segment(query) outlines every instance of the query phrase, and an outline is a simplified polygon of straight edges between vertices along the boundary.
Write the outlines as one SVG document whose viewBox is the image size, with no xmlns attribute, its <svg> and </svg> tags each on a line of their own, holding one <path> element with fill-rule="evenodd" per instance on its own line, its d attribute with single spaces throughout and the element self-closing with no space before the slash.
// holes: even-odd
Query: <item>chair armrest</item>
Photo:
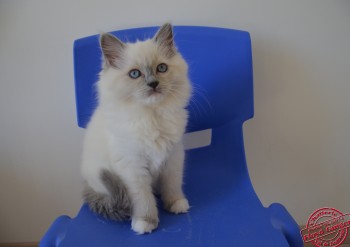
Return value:
<svg viewBox="0 0 350 247">
<path fill-rule="evenodd" d="M 304 245 L 301 236 L 298 224 L 295 221 L 292 217 L 288 212 L 284 206 L 278 203 L 273 203 L 266 209 L 268 209 L 273 227 L 281 231 L 284 235 L 286 239 L 291 247 L 303 247 Z"/>
<path fill-rule="evenodd" d="M 68 225 L 71 220 L 72 219 L 68 216 L 65 215 L 58 217 L 53 223 L 45 235 L 42 239 L 39 244 L 39 247 L 55 247 L 59 246 L 59 244 L 65 237 L 67 231 Z"/>
</svg>

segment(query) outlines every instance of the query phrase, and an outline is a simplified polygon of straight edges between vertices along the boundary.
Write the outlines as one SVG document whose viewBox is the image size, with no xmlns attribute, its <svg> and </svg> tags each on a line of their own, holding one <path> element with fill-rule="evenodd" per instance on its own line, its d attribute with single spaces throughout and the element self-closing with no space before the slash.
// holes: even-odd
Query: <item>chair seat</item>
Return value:
<svg viewBox="0 0 350 247">
<path fill-rule="evenodd" d="M 196 246 L 207 247 L 223 247 L 244 246 L 248 247 L 265 246 L 273 247 L 302 246 L 301 242 L 297 239 L 298 244 L 288 243 L 286 233 L 273 224 L 271 211 L 263 207 L 255 193 L 248 179 L 236 168 L 241 166 L 236 164 L 224 157 L 218 164 L 216 149 L 208 147 L 189 151 L 187 157 L 187 163 L 184 189 L 192 206 L 188 214 L 175 215 L 162 210 L 161 202 L 159 202 L 159 211 L 160 223 L 158 228 L 153 233 L 144 235 L 136 235 L 131 229 L 130 222 L 116 222 L 107 220 L 91 212 L 87 205 L 83 205 L 76 218 L 72 219 L 61 217 L 53 224 L 52 228 L 62 232 L 53 234 L 58 239 L 43 239 L 42 246 L 49 246 L 43 242 L 60 242 L 56 246 L 64 247 L 73 246 L 95 246 L 114 247 L 118 246 L 129 247 L 143 246 L 192 247 Z M 274 205 L 286 214 L 287 221 L 282 224 L 292 227 L 293 232 L 298 232 L 298 226 L 281 205 Z M 243 162 L 238 156 L 236 162 Z"/>
</svg>

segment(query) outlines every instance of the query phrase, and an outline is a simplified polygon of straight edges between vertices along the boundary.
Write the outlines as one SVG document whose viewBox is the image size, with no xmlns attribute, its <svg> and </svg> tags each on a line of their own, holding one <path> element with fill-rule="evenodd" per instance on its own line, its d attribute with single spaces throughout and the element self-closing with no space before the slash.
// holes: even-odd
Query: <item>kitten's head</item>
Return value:
<svg viewBox="0 0 350 247">
<path fill-rule="evenodd" d="M 153 38 L 145 41 L 139 41 L 135 43 L 124 43 L 114 36 L 110 34 L 102 34 L 100 40 L 101 47 L 104 60 L 104 64 L 99 85 L 100 97 L 107 97 L 126 102 L 131 103 L 147 105 L 155 105 L 164 104 L 168 102 L 185 106 L 187 103 L 190 93 L 190 87 L 187 75 L 187 64 L 177 50 L 174 43 L 172 27 L 171 24 L 164 24 L 158 31 Z"/>
</svg>

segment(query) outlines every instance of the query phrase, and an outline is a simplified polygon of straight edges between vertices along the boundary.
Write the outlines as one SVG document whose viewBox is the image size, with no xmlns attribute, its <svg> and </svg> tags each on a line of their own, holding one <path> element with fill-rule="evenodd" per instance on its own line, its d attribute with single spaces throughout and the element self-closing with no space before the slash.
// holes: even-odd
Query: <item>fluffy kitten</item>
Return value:
<svg viewBox="0 0 350 247">
<path fill-rule="evenodd" d="M 182 183 L 184 156 L 182 139 L 187 121 L 188 114 L 185 108 L 190 97 L 191 89 L 187 73 L 187 64 L 177 50 L 174 43 L 171 24 L 166 24 L 161 27 L 153 38 L 145 41 L 133 43 L 124 43 L 111 34 L 103 34 L 100 39 L 100 43 L 104 59 L 104 65 L 97 83 L 99 104 L 93 115 L 86 132 L 83 154 L 82 169 L 82 174 L 86 182 L 86 188 L 84 192 L 84 198 L 92 210 L 108 218 L 116 220 L 123 220 L 131 217 L 133 230 L 139 234 L 149 233 L 157 227 L 159 221 L 156 201 L 152 191 L 159 192 L 164 203 L 165 209 L 176 214 L 187 212 L 189 208 L 189 204 L 182 191 Z"/>
</svg>

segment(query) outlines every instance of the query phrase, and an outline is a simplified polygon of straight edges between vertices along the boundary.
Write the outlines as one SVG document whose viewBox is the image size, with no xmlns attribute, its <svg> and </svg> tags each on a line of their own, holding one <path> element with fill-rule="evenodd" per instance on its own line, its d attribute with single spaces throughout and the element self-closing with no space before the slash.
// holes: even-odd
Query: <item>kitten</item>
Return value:
<svg viewBox="0 0 350 247">
<path fill-rule="evenodd" d="M 184 158 L 182 139 L 187 122 L 188 114 L 185 109 L 191 93 L 191 86 L 187 76 L 188 66 L 175 47 L 172 28 L 171 24 L 164 24 L 152 39 L 134 43 L 124 43 L 111 34 L 101 34 L 100 41 L 104 62 L 97 86 L 99 103 L 86 130 L 82 162 L 82 174 L 86 182 L 86 187 L 84 193 L 84 200 L 94 212 L 115 220 L 124 220 L 131 217 L 131 227 L 138 234 L 151 233 L 157 226 L 159 221 L 156 202 L 153 191 L 158 191 L 163 201 L 166 210 L 176 214 L 188 212 L 189 206 L 188 202 L 182 190 L 182 182 Z"/>
</svg>

